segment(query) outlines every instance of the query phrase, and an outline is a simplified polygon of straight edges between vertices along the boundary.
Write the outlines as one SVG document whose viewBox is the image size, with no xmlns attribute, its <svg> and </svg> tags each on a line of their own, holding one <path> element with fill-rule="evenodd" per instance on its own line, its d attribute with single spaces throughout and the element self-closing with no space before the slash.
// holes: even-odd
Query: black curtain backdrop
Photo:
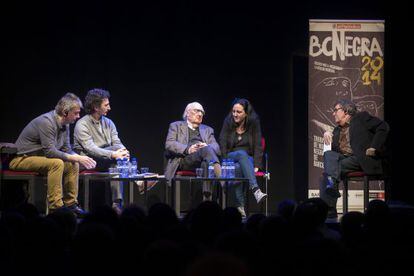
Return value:
<svg viewBox="0 0 414 276">
<path fill-rule="evenodd" d="M 232 98 L 243 97 L 250 99 L 261 118 L 263 133 L 267 141 L 267 149 L 272 176 L 270 184 L 270 210 L 274 211 L 280 201 L 287 198 L 301 200 L 306 196 L 307 182 L 307 151 L 306 147 L 308 22 L 309 18 L 328 19 L 386 19 L 385 94 L 385 117 L 392 129 L 390 146 L 393 156 L 393 198 L 397 200 L 412 200 L 410 184 L 404 182 L 405 165 L 401 161 L 406 144 L 400 142 L 403 119 L 399 103 L 409 92 L 404 85 L 409 82 L 409 78 L 402 79 L 410 52 L 403 52 L 408 49 L 409 25 L 404 6 L 358 1 L 335 3 L 331 1 L 298 1 L 283 5 L 275 1 L 144 1 L 140 2 L 112 1 L 43 1 L 39 3 L 10 4 L 3 9 L 0 18 L 0 51 L 1 63 L 0 104 L 1 116 L 0 141 L 15 141 L 22 128 L 33 118 L 54 108 L 57 100 L 67 92 L 73 92 L 83 100 L 88 89 L 97 87 L 110 90 L 112 111 L 108 115 L 116 124 L 122 141 L 138 159 L 140 166 L 149 166 L 153 171 L 162 172 L 164 142 L 169 123 L 180 119 L 187 102 L 199 101 L 207 111 L 204 122 L 214 128 L 218 137 L 224 117 L 229 111 Z"/>
</svg>

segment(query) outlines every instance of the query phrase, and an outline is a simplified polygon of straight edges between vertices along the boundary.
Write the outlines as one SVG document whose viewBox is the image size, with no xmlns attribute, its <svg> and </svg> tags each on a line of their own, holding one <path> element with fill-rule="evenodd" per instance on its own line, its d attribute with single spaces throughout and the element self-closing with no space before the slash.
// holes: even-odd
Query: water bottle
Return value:
<svg viewBox="0 0 414 276">
<path fill-rule="evenodd" d="M 130 177 L 134 177 L 138 174 L 137 169 L 137 160 L 136 158 L 132 158 L 131 160 L 130 173 Z"/>
<path fill-rule="evenodd" d="M 223 159 L 221 169 L 222 178 L 228 178 L 228 174 L 227 159 Z"/>
<path fill-rule="evenodd" d="M 116 170 L 121 176 L 122 172 L 122 159 L 118 158 L 116 160 Z"/>
<path fill-rule="evenodd" d="M 124 178 L 128 178 L 129 176 L 129 171 L 128 164 L 129 162 L 127 158 L 124 158 L 122 161 L 122 169 L 121 176 Z"/>
<path fill-rule="evenodd" d="M 230 159 L 229 158 L 227 165 L 227 172 L 228 178 L 235 178 L 235 165 L 234 160 Z"/>
<path fill-rule="evenodd" d="M 214 168 L 214 164 L 211 160 L 208 167 L 208 178 L 215 178 Z"/>
</svg>

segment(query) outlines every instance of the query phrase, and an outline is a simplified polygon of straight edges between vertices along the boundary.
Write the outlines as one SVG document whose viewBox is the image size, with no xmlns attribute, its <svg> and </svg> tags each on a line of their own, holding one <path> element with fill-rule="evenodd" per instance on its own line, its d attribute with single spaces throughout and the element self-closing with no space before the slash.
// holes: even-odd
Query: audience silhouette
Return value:
<svg viewBox="0 0 414 276">
<path fill-rule="evenodd" d="M 127 206 L 119 216 L 110 206 L 101 206 L 82 219 L 76 218 L 70 210 L 63 209 L 46 216 L 40 215 L 35 206 L 25 203 L 12 210 L 2 211 L 0 219 L 0 266 L 3 271 L 11 271 L 14 275 L 39 273 L 43 275 L 55 274 L 72 275 L 105 275 L 131 272 L 135 275 L 261 275 L 268 271 L 276 275 L 289 270 L 291 274 L 322 275 L 349 275 L 354 272 L 375 274 L 394 273 L 409 268 L 412 248 L 414 248 L 414 207 L 406 205 L 392 206 L 378 199 L 370 202 L 365 213 L 349 212 L 336 223 L 327 223 L 328 205 L 319 198 L 312 198 L 299 203 L 289 200 L 283 201 L 278 207 L 277 213 L 266 217 L 262 214 L 253 214 L 244 221 L 236 208 L 222 209 L 216 202 L 204 201 L 182 219 L 178 218 L 171 207 L 163 203 L 155 204 L 147 211 L 136 205 Z"/>
</svg>

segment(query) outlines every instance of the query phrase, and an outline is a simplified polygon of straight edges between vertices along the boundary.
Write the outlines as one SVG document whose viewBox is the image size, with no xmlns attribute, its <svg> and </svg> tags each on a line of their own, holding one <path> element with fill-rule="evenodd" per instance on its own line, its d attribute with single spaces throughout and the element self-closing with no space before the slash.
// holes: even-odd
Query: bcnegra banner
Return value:
<svg viewBox="0 0 414 276">
<path fill-rule="evenodd" d="M 319 196 L 319 185 L 320 177 L 323 171 L 323 153 L 325 148 L 323 142 L 323 133 L 328 130 L 333 130 L 335 123 L 333 115 L 334 103 L 339 99 L 348 99 L 353 101 L 361 111 L 366 111 L 378 117 L 383 119 L 384 107 L 383 99 L 384 89 L 384 21 L 348 20 L 309 20 L 309 112 L 308 116 L 309 166 L 309 197 Z"/>
</svg>

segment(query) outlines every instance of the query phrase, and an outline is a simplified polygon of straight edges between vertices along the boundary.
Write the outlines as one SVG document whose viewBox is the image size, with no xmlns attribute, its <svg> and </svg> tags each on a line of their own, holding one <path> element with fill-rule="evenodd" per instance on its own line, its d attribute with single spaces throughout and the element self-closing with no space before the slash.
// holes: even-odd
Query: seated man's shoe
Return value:
<svg viewBox="0 0 414 276">
<path fill-rule="evenodd" d="M 140 181 L 142 180 L 139 181 L 135 181 L 136 185 L 137 183 L 139 194 L 143 195 L 145 191 L 144 190 L 145 188 L 144 181 Z M 157 180 L 149 180 L 151 181 L 147 181 L 147 191 L 151 190 L 158 182 Z"/>
<path fill-rule="evenodd" d="M 256 200 L 258 204 L 262 202 L 263 200 L 267 198 L 268 195 L 265 193 L 264 193 L 259 189 L 258 189 L 253 193 Z"/>
<path fill-rule="evenodd" d="M 215 163 L 213 166 L 214 174 L 216 178 L 221 178 L 222 174 L 221 173 L 221 165 L 219 163 Z M 220 181 L 220 186 L 224 188 L 226 183 L 225 181 Z"/>
<path fill-rule="evenodd" d="M 57 208 L 52 208 L 54 209 L 50 208 L 48 210 L 48 214 L 52 214 L 58 212 L 58 213 L 63 212 L 71 212 L 71 211 L 68 207 L 64 206 Z"/>
<path fill-rule="evenodd" d="M 221 176 L 221 167 L 219 163 L 215 163 L 213 166 L 215 176 L 217 177 L 215 178 L 220 178 Z"/>
<path fill-rule="evenodd" d="M 328 196 L 336 198 L 338 198 L 342 195 L 339 192 L 338 188 L 339 184 L 338 181 L 336 181 L 329 176 L 327 178 L 327 183 L 325 192 Z"/>
<path fill-rule="evenodd" d="M 122 203 L 120 202 L 113 202 L 112 207 L 112 208 L 115 212 L 117 215 L 121 215 L 122 213 Z"/>
<path fill-rule="evenodd" d="M 208 191 L 204 191 L 203 194 L 203 201 L 212 201 L 212 193 Z"/>
<path fill-rule="evenodd" d="M 332 197 L 337 198 L 341 197 L 341 195 L 339 191 L 337 190 L 339 189 L 335 189 L 331 187 L 327 187 L 325 191 L 327 195 L 328 195 Z"/>
<path fill-rule="evenodd" d="M 78 218 L 82 218 L 86 216 L 87 212 L 80 207 L 79 206 L 78 204 L 74 204 L 70 206 L 67 206 L 67 209 L 74 213 Z"/>
<path fill-rule="evenodd" d="M 238 207 L 237 208 L 237 209 L 241 215 L 243 217 L 241 218 L 246 218 L 246 215 L 244 207 L 240 206 Z"/>
</svg>

